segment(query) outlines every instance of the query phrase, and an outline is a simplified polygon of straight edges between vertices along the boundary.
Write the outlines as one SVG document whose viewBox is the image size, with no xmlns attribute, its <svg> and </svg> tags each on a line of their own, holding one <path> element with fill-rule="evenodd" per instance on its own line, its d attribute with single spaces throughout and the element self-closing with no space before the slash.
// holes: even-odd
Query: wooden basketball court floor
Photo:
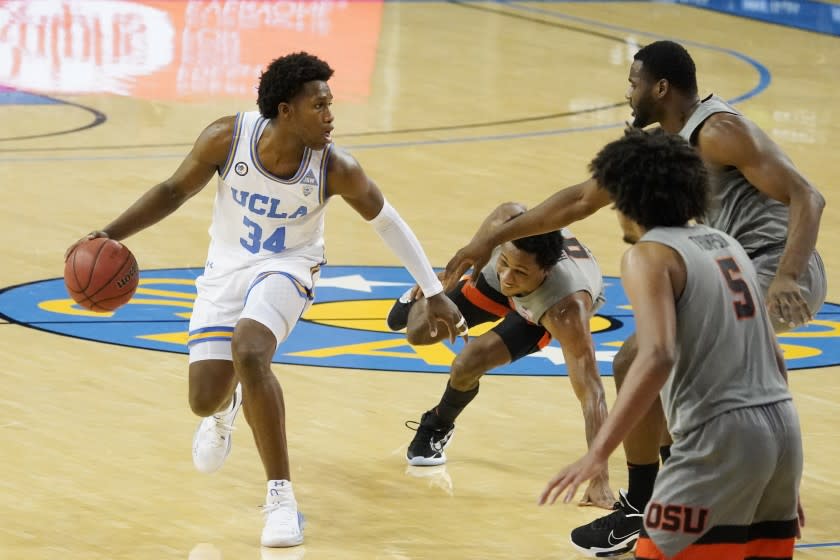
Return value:
<svg viewBox="0 0 840 560">
<path fill-rule="evenodd" d="M 509 199 L 533 205 L 557 189 L 585 179 L 585 165 L 604 143 L 617 137 L 629 113 L 623 98 L 630 58 L 638 45 L 662 36 L 684 41 L 696 59 L 701 92 L 738 100 L 738 106 L 774 137 L 827 198 L 818 245 L 829 273 L 829 301 L 840 302 L 840 190 L 835 146 L 840 145 L 840 40 L 836 37 L 673 4 L 624 3 L 462 3 L 40 2 L 0 2 L 0 87 L 6 100 L 0 107 L 0 288 L 61 277 L 63 250 L 83 233 L 102 226 L 148 188 L 171 172 L 201 129 L 218 116 L 252 108 L 258 70 L 273 57 L 304 47 L 333 63 L 337 143 L 350 148 L 419 235 L 434 265 L 442 266 L 493 206 Z M 240 416 L 232 453 L 221 472 L 201 476 L 191 466 L 190 445 L 196 421 L 187 408 L 186 356 L 62 336 L 10 320 L 0 326 L 0 559 L 392 559 L 579 558 L 567 541 L 570 529 L 604 512 L 572 505 L 538 508 L 535 496 L 552 473 L 584 452 L 581 416 L 566 376 L 488 376 L 460 421 L 446 468 L 408 470 L 402 455 L 412 434 L 402 425 L 436 402 L 445 383 L 444 375 L 276 364 L 286 394 L 294 481 L 300 506 L 308 519 L 305 546 L 285 552 L 259 549 L 264 476 L 247 425 Z M 801 495 L 808 519 L 796 558 L 829 559 L 840 555 L 837 423 L 840 413 L 840 361 L 827 358 L 822 367 L 792 371 L 790 380 L 802 419 L 806 456 Z M 214 187 L 209 187 L 168 220 L 128 241 L 144 270 L 202 266 Z M 339 200 L 328 211 L 327 254 L 334 265 L 398 265 L 371 229 Z M 613 213 L 605 209 L 572 228 L 596 253 L 605 274 L 616 277 L 623 247 Z M 840 324 L 825 315 L 818 336 L 781 339 L 828 356 L 838 343 Z M 609 462 L 614 490 L 627 484 L 623 454 L 619 450 Z M 613 381 L 604 379 L 610 405 L 614 399 Z"/>
</svg>

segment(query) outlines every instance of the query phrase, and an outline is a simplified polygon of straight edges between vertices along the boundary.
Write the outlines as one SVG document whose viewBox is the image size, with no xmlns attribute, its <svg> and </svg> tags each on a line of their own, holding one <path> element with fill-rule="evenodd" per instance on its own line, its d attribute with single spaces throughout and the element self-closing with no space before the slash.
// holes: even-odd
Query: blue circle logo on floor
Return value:
<svg viewBox="0 0 840 560">
<path fill-rule="evenodd" d="M 463 345 L 462 341 L 415 348 L 406 342 L 404 334 L 389 331 L 384 321 L 395 298 L 413 285 L 412 277 L 401 267 L 326 266 L 317 285 L 315 302 L 273 358 L 276 363 L 342 368 L 415 372 L 447 372 L 451 361 Z M 189 319 L 195 295 L 194 280 L 203 272 L 201 268 L 143 270 L 137 292 L 130 302 L 112 314 L 98 314 L 81 309 L 68 297 L 61 278 L 33 282 L 7 288 L 0 292 L 0 313 L 11 322 L 40 330 L 87 340 L 147 349 L 185 354 Z M 789 367 L 794 369 L 840 365 L 840 306 L 826 303 L 812 324 L 780 337 Z M 605 279 L 607 303 L 591 321 L 597 360 L 602 374 L 609 375 L 611 362 L 622 342 L 634 329 L 632 314 L 618 279 L 609 277 Z M 491 372 L 512 375 L 567 375 L 561 348 L 554 341 L 541 351 Z M 489 329 L 490 324 L 472 329 L 471 335 L 476 336 Z"/>
</svg>

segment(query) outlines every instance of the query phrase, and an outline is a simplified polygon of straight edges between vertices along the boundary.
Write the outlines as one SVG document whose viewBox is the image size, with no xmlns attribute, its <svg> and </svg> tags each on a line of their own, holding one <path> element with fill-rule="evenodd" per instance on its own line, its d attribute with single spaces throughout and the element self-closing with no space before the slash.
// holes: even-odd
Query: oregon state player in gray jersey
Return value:
<svg viewBox="0 0 840 560">
<path fill-rule="evenodd" d="M 820 309 L 826 293 L 826 276 L 815 247 L 824 199 L 773 141 L 753 123 L 713 97 L 700 100 L 694 62 L 681 44 L 659 40 L 637 51 L 630 69 L 627 97 L 633 110 L 633 126 L 640 128 L 656 123 L 670 133 L 684 133 L 709 168 L 713 203 L 703 220 L 731 235 L 746 248 L 759 275 L 760 287 L 777 333 L 805 323 Z M 589 555 L 617 554 L 631 549 L 641 526 L 641 513 L 649 498 L 659 466 L 659 455 L 667 457 L 667 447 L 659 448 L 665 420 L 660 405 L 652 406 L 624 442 L 629 478 L 628 493 L 621 493 L 613 513 L 573 530 L 572 541 Z M 507 240 L 562 228 L 611 203 L 607 192 L 593 178 L 560 191 L 526 213 L 490 231 L 480 232 L 448 262 L 444 285 L 449 289 L 470 265 L 484 266 L 495 246 Z M 634 338 L 629 337 L 614 360 L 613 373 L 619 390 L 635 352 Z"/>
<path fill-rule="evenodd" d="M 742 126 L 746 129 L 741 134 L 753 133 L 760 138 L 760 131 L 749 129 L 755 126 L 744 120 L 740 113 L 717 96 L 711 95 L 698 102 L 679 134 L 705 154 L 710 173 L 711 203 L 708 211 L 702 219 L 704 223 L 727 233 L 738 240 L 755 266 L 762 292 L 771 296 L 782 288 L 772 286 L 778 270 L 784 273 L 786 268 L 781 263 L 788 237 L 789 222 L 788 209 L 778 200 L 780 192 L 763 192 L 753 185 L 748 178 L 755 170 L 746 165 L 739 167 L 727 163 L 727 159 L 714 157 L 728 148 L 730 129 Z M 808 305 L 798 312 L 812 314 L 824 303 L 827 289 L 822 261 L 818 253 L 813 250 L 806 260 L 806 268 L 798 285 L 801 297 Z M 771 308 L 774 330 L 783 332 L 803 321 L 801 314 L 797 319 L 795 298 L 790 313 L 783 308 L 792 304 L 780 298 Z M 760 166 L 762 162 L 756 161 L 752 166 Z M 705 135 L 700 132 L 709 126 Z"/>
<path fill-rule="evenodd" d="M 173 176 L 152 188 L 103 230 L 93 232 L 85 238 L 104 237 L 122 240 L 160 221 L 205 187 L 214 175 L 218 176 L 210 245 L 204 273 L 196 282 L 197 296 L 190 322 L 189 404 L 193 412 L 203 417 L 193 439 L 193 461 L 198 470 L 209 473 L 221 467 L 230 451 L 233 422 L 242 405 L 268 479 L 261 544 L 270 547 L 290 547 L 303 543 L 303 528 L 291 482 L 285 427 L 285 410 L 282 390 L 271 370 L 272 357 L 312 301 L 320 267 L 324 262 L 323 227 L 324 211 L 329 198 L 338 195 L 369 223 L 414 276 L 430 304 L 430 330 L 445 326 L 453 341 L 459 328 L 466 332 L 464 319 L 445 294 L 416 237 L 352 156 L 332 144 L 332 94 L 327 82 L 334 72 L 326 62 L 306 53 L 295 53 L 275 59 L 260 77 L 257 100 L 259 111 L 220 118 L 205 128 Z"/>
<path fill-rule="evenodd" d="M 669 432 L 673 438 L 672 453 L 656 480 L 653 494 L 644 512 L 644 527 L 636 549 L 636 558 L 648 560 L 704 558 L 719 560 L 742 560 L 746 558 L 792 558 L 798 520 L 805 521 L 797 500 L 803 460 L 799 420 L 787 385 L 785 364 L 764 304 L 756 272 L 748 255 L 733 237 L 705 225 L 689 225 L 690 220 L 702 217 L 707 208 L 708 175 L 702 159 L 683 139 L 660 129 L 652 132 L 629 130 L 623 139 L 608 144 L 589 165 L 594 175 L 614 201 L 626 242 L 635 243 L 622 259 L 622 280 L 636 319 L 638 351 L 614 407 L 584 458 L 565 468 L 547 484 L 539 503 L 554 502 L 565 490 L 564 501 L 570 501 L 579 485 L 598 472 L 644 410 L 653 405 L 658 391 L 667 414 Z"/>
<path fill-rule="evenodd" d="M 423 414 L 407 451 L 408 464 L 419 466 L 439 465 L 446 462 L 445 448 L 451 441 L 457 417 L 478 394 L 480 377 L 492 369 L 519 359 L 544 347 L 553 337 L 560 343 L 573 389 L 580 402 L 584 418 L 586 441 L 591 441 L 607 414 L 604 391 L 595 359 L 595 349 L 590 330 L 590 319 L 604 303 L 602 275 L 599 266 L 587 248 L 576 240 L 567 229 L 508 242 L 495 249 L 491 260 L 473 284 L 464 279 L 447 294 L 458 307 L 470 327 L 497 322 L 489 331 L 470 339 L 451 365 L 449 381 L 438 404 Z M 407 326 L 407 339 L 413 345 L 437 343 L 443 337 L 429 335 L 425 312 L 427 307 L 414 288 L 395 303 L 388 318 L 388 324 L 394 331 Z M 606 469 L 594 478 L 584 494 L 581 503 L 610 508 L 614 501 Z M 523 212 L 525 208 L 515 203 L 506 203 L 494 210 L 485 221 L 483 227 L 491 227 Z"/>
</svg>

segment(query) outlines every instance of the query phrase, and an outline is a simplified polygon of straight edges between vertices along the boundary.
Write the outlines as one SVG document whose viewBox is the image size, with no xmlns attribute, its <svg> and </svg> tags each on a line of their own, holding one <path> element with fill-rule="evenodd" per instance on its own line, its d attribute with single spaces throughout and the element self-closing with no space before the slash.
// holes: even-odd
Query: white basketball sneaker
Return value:
<svg viewBox="0 0 840 560">
<path fill-rule="evenodd" d="M 221 468 L 230 452 L 232 443 L 231 434 L 234 429 L 234 421 L 237 413 L 242 405 L 242 392 L 241 385 L 237 384 L 230 405 L 227 410 L 202 419 L 197 428 L 194 437 L 192 455 L 194 464 L 197 470 L 203 473 L 212 473 Z"/>
<path fill-rule="evenodd" d="M 304 520 L 302 514 L 298 513 L 297 504 L 293 492 L 291 482 L 287 480 L 273 480 L 268 482 L 267 504 L 262 508 L 265 515 L 265 524 L 261 537 L 262 546 L 275 548 L 294 547 L 303 543 L 303 536 Z"/>
</svg>

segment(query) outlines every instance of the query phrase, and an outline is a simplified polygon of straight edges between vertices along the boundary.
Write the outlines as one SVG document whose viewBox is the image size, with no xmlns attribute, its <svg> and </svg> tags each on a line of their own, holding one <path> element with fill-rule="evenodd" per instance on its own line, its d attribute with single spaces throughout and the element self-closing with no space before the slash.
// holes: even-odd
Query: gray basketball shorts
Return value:
<svg viewBox="0 0 840 560">
<path fill-rule="evenodd" d="M 803 463 L 802 441 L 797 413 L 791 399 L 770 404 L 736 409 L 719 415 L 675 441 L 671 448 L 672 454 L 658 475 L 652 497 L 645 510 L 644 527 L 636 548 L 637 559 L 670 558 L 691 547 L 688 557 L 727 560 L 731 558 L 760 557 L 786 558 L 792 556 L 796 529 L 797 499 Z"/>
</svg>

